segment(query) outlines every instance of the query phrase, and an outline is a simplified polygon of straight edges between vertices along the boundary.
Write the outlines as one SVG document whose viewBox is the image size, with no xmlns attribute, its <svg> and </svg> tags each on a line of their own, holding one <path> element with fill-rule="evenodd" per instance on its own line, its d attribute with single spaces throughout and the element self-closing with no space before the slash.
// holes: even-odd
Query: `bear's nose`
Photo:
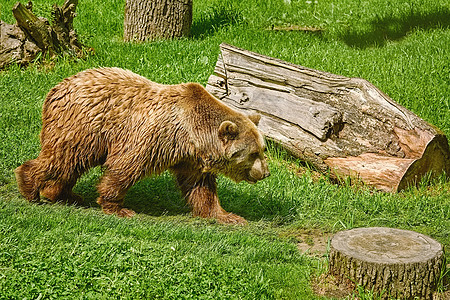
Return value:
<svg viewBox="0 0 450 300">
<path fill-rule="evenodd" d="M 269 170 L 267 170 L 264 174 L 264 175 L 263 179 L 269 177 L 271 175 Z"/>
</svg>

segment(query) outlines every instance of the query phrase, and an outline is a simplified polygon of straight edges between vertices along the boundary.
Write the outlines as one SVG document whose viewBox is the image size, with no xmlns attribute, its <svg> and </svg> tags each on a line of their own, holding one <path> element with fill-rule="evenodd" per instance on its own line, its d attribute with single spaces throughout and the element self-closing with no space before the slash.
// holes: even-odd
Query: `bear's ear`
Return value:
<svg viewBox="0 0 450 300">
<path fill-rule="evenodd" d="M 258 125 L 261 118 L 261 115 L 259 114 L 251 114 L 253 115 L 248 115 L 248 117 L 256 126 Z"/>
<path fill-rule="evenodd" d="M 238 128 L 236 124 L 230 121 L 225 121 L 220 124 L 218 134 L 220 140 L 224 141 L 231 140 L 236 138 L 238 134 Z"/>
</svg>

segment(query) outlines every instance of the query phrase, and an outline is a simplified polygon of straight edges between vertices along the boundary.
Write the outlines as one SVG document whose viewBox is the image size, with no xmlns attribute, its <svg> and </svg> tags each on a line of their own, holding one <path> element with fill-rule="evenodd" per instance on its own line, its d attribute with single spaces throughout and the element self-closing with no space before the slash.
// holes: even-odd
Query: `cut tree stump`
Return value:
<svg viewBox="0 0 450 300">
<path fill-rule="evenodd" d="M 136 41 L 141 42 L 162 39 L 171 39 L 189 35 L 192 22 L 192 0 L 154 0 L 150 1 L 146 0 L 127 0 L 125 5 L 124 24 L 124 41 Z"/>
<path fill-rule="evenodd" d="M 419 182 L 424 175 L 430 172 L 434 176 L 445 171 L 450 174 L 450 154 L 447 138 L 439 129 L 429 124 L 391 99 L 368 81 L 358 78 L 348 78 L 303 67 L 248 51 L 224 43 L 220 45 L 221 51 L 213 75 L 208 79 L 207 90 L 231 107 L 247 114 L 258 112 L 262 115 L 259 127 L 266 137 L 279 143 L 297 157 L 313 165 L 322 172 L 329 172 L 334 178 L 353 177 L 384 191 L 394 192 Z"/>
<path fill-rule="evenodd" d="M 360 228 L 339 232 L 332 237 L 330 245 L 329 262 L 329 273 L 344 279 L 349 279 L 367 289 L 372 290 L 384 299 L 390 298 L 399 299 L 431 299 L 436 289 L 444 263 L 444 254 L 442 245 L 430 237 L 411 231 L 390 228 L 375 227 L 371 228 Z"/>
<path fill-rule="evenodd" d="M 17 23 L 13 25 L 0 21 L 0 69 L 12 63 L 16 63 L 20 65 L 25 65 L 37 58 L 39 54 L 53 56 L 60 54 L 67 54 L 78 57 L 82 57 L 82 46 L 73 27 L 73 20 L 78 0 L 66 0 L 63 6 L 59 7 L 54 3 L 52 13 L 52 24 L 45 18 L 35 16 L 32 11 L 32 4 L 30 0 L 26 7 L 19 2 L 13 7 L 12 11 Z"/>
</svg>

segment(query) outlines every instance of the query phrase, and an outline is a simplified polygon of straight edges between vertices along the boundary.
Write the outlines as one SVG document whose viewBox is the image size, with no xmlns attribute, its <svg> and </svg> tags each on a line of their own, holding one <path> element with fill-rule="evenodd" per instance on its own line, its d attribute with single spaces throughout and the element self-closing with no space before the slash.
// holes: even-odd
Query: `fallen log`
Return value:
<svg viewBox="0 0 450 300">
<path fill-rule="evenodd" d="M 0 69 L 12 63 L 16 63 L 20 65 L 26 65 L 35 59 L 40 55 L 47 55 L 50 57 L 60 54 L 67 54 L 78 57 L 82 56 L 82 46 L 73 27 L 73 20 L 78 0 L 66 0 L 63 6 L 59 7 L 54 3 L 52 13 L 52 20 L 51 24 L 47 19 L 35 16 L 32 11 L 32 5 L 31 1 L 25 6 L 19 2 L 13 7 L 12 11 L 17 23 L 13 25 L 0 21 Z"/>
<path fill-rule="evenodd" d="M 440 243 L 429 237 L 412 231 L 380 227 L 360 228 L 338 232 L 332 238 L 330 243 L 329 266 L 329 273 L 344 281 L 349 279 L 356 284 L 374 292 L 381 299 L 432 299 L 438 283 L 445 262 L 443 247 Z"/>
<path fill-rule="evenodd" d="M 295 156 L 313 165 L 322 172 L 329 172 L 334 178 L 351 177 L 356 178 L 383 191 L 395 192 L 403 189 L 409 185 L 417 184 L 425 174 L 439 175 L 444 171 L 450 174 L 450 153 L 447 138 L 439 129 L 429 124 L 391 99 L 368 81 L 358 78 L 349 78 L 307 68 L 248 51 L 224 43 L 220 45 L 221 51 L 214 72 L 210 77 L 206 89 L 231 107 L 248 114 L 257 112 L 262 115 L 259 127 L 268 139 L 278 142 Z"/>
</svg>

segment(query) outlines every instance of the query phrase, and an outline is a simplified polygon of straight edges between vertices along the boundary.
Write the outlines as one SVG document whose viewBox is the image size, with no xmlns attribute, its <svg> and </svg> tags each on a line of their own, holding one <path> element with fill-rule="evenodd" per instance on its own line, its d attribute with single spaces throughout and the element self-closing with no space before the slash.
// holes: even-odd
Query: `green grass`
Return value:
<svg viewBox="0 0 450 300">
<path fill-rule="evenodd" d="M 170 84 L 193 81 L 205 84 L 214 67 L 219 51 L 218 44 L 224 42 L 304 66 L 350 77 L 361 77 L 370 81 L 397 101 L 450 136 L 450 4 L 443 0 L 388 1 L 384 0 L 286 1 L 278 0 L 226 1 L 222 0 L 194 1 L 194 17 L 191 37 L 172 41 L 163 41 L 144 44 L 122 43 L 124 0 L 95 1 L 87 0 L 79 3 L 74 24 L 82 42 L 96 51 L 83 61 L 64 58 L 23 69 L 13 66 L 0 73 L 0 299 L 108 298 L 279 299 L 309 299 L 320 298 L 312 293 L 309 280 L 327 268 L 325 259 L 307 257 L 296 251 L 297 231 L 313 229 L 329 232 L 364 226 L 387 226 L 418 231 L 431 236 L 445 245 L 449 259 L 450 233 L 450 181 L 444 176 L 398 194 L 378 193 L 365 186 L 335 185 L 325 176 L 318 179 L 315 173 L 274 144 L 269 144 L 268 156 L 272 176 L 255 185 L 236 184 L 225 178 L 219 178 L 219 196 L 225 209 L 241 215 L 250 221 L 247 227 L 220 226 L 214 222 L 191 218 L 173 179 L 168 173 L 139 182 L 127 194 L 126 205 L 139 213 L 135 219 L 125 220 L 101 214 L 96 203 L 95 185 L 102 172 L 98 168 L 83 177 L 74 189 L 87 200 L 88 208 L 28 204 L 18 195 L 12 171 L 16 166 L 38 155 L 41 106 L 47 92 L 62 79 L 87 68 L 113 66 L 126 68 L 158 82 Z M 297 25 L 321 28 L 320 33 L 271 31 L 272 26 Z M 61 5 L 63 1 L 34 0 L 34 12 L 47 18 L 53 1 Z M 10 11 L 16 0 L 0 0 L 1 19 L 9 23 L 15 22 Z"/>
<path fill-rule="evenodd" d="M 140 216 L 132 220 L 123 220 L 113 217 L 106 217 L 95 211 L 81 211 L 68 207 L 29 206 L 22 203 L 7 202 L 2 205 L 2 216 L 15 215 L 14 219 L 2 217 L 2 245 L 0 285 L 0 298 L 36 298 L 40 296 L 46 298 L 122 298 L 143 299 L 166 298 L 190 298 L 221 299 L 239 296 L 246 299 L 271 298 L 276 294 L 299 297 L 308 291 L 293 290 L 288 293 L 284 292 L 284 277 L 289 274 L 295 276 L 289 285 L 307 286 L 308 275 L 313 267 L 311 261 L 298 255 L 295 246 L 247 232 L 215 226 L 207 226 L 202 222 L 192 223 L 185 217 L 170 218 L 166 217 L 152 218 Z"/>
</svg>

